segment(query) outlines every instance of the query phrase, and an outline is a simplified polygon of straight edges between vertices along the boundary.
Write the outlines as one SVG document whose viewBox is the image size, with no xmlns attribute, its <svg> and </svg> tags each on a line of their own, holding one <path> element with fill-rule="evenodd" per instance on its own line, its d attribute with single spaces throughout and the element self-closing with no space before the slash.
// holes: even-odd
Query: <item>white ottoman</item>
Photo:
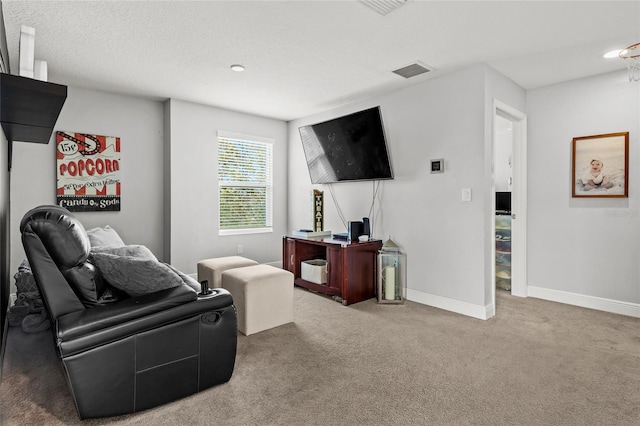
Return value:
<svg viewBox="0 0 640 426">
<path fill-rule="evenodd" d="M 222 273 L 222 287 L 228 290 L 232 295 L 237 312 L 238 330 L 245 335 L 248 335 L 293 322 L 293 299 L 294 277 L 291 272 L 269 265 L 260 264 L 256 265 L 227 270 Z"/>
<path fill-rule="evenodd" d="M 202 260 L 197 263 L 197 269 L 198 283 L 207 280 L 208 282 L 209 288 L 217 288 L 221 287 L 221 276 L 224 271 L 230 269 L 255 265 L 259 265 L 256 261 L 239 256 L 230 256 L 226 257 L 214 258 Z"/>
</svg>

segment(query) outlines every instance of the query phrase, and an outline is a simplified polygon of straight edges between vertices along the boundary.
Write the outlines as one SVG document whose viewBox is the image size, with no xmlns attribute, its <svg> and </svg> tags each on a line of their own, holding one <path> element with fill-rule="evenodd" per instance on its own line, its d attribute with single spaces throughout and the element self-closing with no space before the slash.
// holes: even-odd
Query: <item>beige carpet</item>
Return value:
<svg viewBox="0 0 640 426">
<path fill-rule="evenodd" d="M 640 319 L 605 313 L 530 298 L 520 299 L 499 291 L 496 317 L 486 322 L 410 302 L 403 305 L 377 305 L 374 299 L 346 307 L 317 294 L 295 289 L 295 323 L 247 337 L 239 335 L 236 369 L 230 382 L 176 402 L 141 413 L 110 419 L 79 421 L 54 354 L 50 332 L 27 335 L 17 328 L 10 329 L 0 393 L 0 422 L 3 426 L 16 425 L 105 424 L 136 425 L 489 425 L 640 425 Z"/>
</svg>

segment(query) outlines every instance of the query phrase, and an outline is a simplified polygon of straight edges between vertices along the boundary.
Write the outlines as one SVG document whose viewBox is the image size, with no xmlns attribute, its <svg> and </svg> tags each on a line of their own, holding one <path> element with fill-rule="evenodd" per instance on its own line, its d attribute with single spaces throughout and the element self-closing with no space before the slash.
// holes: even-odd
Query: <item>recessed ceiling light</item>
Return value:
<svg viewBox="0 0 640 426">
<path fill-rule="evenodd" d="M 242 65 L 238 64 L 234 64 L 230 67 L 233 71 L 240 72 L 241 72 L 245 70 L 245 67 Z"/>
<path fill-rule="evenodd" d="M 608 52 L 603 55 L 604 58 L 609 59 L 619 57 L 619 54 L 627 49 L 616 49 L 618 50 L 613 50 Z"/>
</svg>

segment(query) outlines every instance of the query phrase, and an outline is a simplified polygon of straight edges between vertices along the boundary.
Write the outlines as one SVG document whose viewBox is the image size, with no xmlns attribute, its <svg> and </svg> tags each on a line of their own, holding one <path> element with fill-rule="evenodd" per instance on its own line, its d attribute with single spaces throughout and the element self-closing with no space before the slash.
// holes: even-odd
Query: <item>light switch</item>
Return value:
<svg viewBox="0 0 640 426">
<path fill-rule="evenodd" d="M 471 200 L 471 188 L 462 188 L 462 201 L 465 202 L 470 202 Z"/>
</svg>

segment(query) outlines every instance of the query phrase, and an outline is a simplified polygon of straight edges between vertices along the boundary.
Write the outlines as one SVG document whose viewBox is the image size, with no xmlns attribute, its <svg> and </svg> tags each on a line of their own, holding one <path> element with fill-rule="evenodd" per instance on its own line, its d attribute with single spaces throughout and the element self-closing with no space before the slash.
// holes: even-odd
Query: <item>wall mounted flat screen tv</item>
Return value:
<svg viewBox="0 0 640 426">
<path fill-rule="evenodd" d="M 299 130 L 312 184 L 322 184 L 349 181 L 394 179 L 388 153 L 384 129 L 379 106 L 319 123 L 300 127 Z"/>
</svg>

